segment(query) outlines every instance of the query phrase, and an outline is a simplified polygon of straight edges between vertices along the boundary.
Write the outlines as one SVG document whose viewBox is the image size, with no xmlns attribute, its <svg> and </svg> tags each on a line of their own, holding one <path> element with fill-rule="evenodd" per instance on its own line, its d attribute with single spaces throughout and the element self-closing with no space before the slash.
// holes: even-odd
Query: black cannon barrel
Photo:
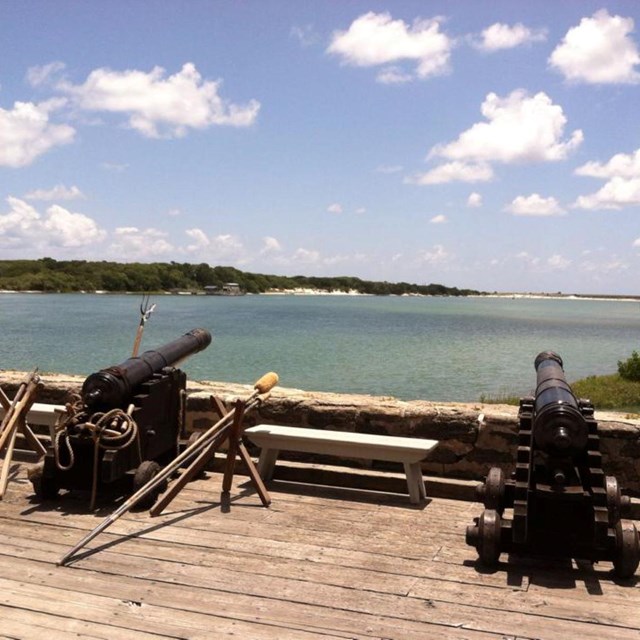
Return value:
<svg viewBox="0 0 640 640">
<path fill-rule="evenodd" d="M 186 333 L 180 337 L 154 350 L 148 350 L 139 356 L 130 358 L 119 365 L 106 368 L 94 373 L 87 377 L 83 384 L 81 393 L 84 403 L 89 406 L 115 407 L 122 406 L 129 398 L 133 389 L 166 367 L 173 366 L 186 358 L 207 348 L 213 339 L 210 332 L 202 328 L 196 328 Z"/>
<path fill-rule="evenodd" d="M 537 374 L 537 384 L 535 394 L 533 422 L 533 433 L 536 444 L 541 449 L 551 453 L 569 455 L 582 451 L 586 447 L 588 438 L 588 426 L 580 410 L 580 406 L 565 378 L 562 358 L 553 351 L 541 352 L 536 358 L 534 364 Z"/>
</svg>

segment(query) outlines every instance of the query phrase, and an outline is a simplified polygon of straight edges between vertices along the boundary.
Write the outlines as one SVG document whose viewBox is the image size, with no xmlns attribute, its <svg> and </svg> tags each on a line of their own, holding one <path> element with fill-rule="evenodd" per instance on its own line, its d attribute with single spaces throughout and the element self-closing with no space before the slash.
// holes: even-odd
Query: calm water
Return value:
<svg viewBox="0 0 640 640">
<path fill-rule="evenodd" d="M 183 366 L 190 378 L 251 383 L 269 369 L 279 372 L 282 386 L 312 390 L 367 393 L 413 399 L 476 401 L 482 393 L 528 393 L 536 380 L 532 362 L 539 351 L 553 349 L 563 357 L 569 381 L 588 375 L 616 372 L 618 362 L 640 347 L 640 303 L 619 301 L 301 296 L 246 296 L 242 297 L 156 296 L 157 308 L 147 325 L 141 350 L 157 347 L 196 327 L 209 328 L 215 339 L 207 350 L 190 358 Z M 26 370 L 37 366 L 41 370 L 87 375 L 103 367 L 117 364 L 129 357 L 139 319 L 139 295 L 70 295 L 1 294 L 0 299 L 0 368 Z"/>
</svg>

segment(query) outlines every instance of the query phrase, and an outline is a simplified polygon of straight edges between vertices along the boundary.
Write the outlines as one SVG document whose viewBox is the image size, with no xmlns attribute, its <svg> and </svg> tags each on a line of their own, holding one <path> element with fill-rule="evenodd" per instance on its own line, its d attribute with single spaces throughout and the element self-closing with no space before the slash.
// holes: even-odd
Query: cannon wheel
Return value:
<svg viewBox="0 0 640 640">
<path fill-rule="evenodd" d="M 186 448 L 187 448 L 194 444 L 200 437 L 204 432 L 200 430 L 199 430 L 191 432 L 188 438 Z"/>
<path fill-rule="evenodd" d="M 616 478 L 612 476 L 605 476 L 605 485 L 607 502 L 607 506 L 609 514 L 609 524 L 614 527 L 620 519 L 628 512 L 630 504 L 630 498 L 622 494 Z"/>
<path fill-rule="evenodd" d="M 478 524 L 478 544 L 477 548 L 480 560 L 483 564 L 488 566 L 495 565 L 498 561 L 500 554 L 501 528 L 501 518 L 499 513 L 493 509 L 485 509 L 480 518 Z"/>
<path fill-rule="evenodd" d="M 616 526 L 616 555 L 613 562 L 615 575 L 620 578 L 628 578 L 633 576 L 640 563 L 640 543 L 639 534 L 633 522 L 626 520 L 619 520 Z"/>
<path fill-rule="evenodd" d="M 161 468 L 157 462 L 153 461 L 145 460 L 138 467 L 135 472 L 133 480 L 133 493 L 138 491 L 160 472 Z M 167 486 L 165 481 L 145 495 L 142 499 L 137 502 L 136 507 L 141 510 L 150 509 L 155 503 L 159 495 L 165 491 Z"/>
<path fill-rule="evenodd" d="M 501 513 L 504 509 L 505 481 L 503 470 L 498 467 L 491 467 L 485 481 L 484 502 L 486 509 L 495 510 Z"/>
<path fill-rule="evenodd" d="M 609 514 L 609 521 L 610 525 L 615 526 L 621 517 L 621 495 L 620 488 L 615 477 L 613 476 L 605 476 L 605 483 L 607 503 Z"/>
</svg>

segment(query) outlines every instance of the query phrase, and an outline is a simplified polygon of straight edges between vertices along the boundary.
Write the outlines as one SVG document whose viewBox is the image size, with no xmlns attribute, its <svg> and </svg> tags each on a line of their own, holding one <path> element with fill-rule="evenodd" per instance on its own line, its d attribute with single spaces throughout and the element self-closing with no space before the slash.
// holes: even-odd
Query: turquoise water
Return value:
<svg viewBox="0 0 640 640">
<path fill-rule="evenodd" d="M 334 296 L 257 296 L 231 297 L 191 296 L 155 296 L 156 310 L 147 325 L 141 350 L 157 347 L 196 327 L 209 328 L 215 339 L 207 350 L 190 358 L 183 366 L 190 378 L 251 383 L 269 369 L 279 373 L 282 386 L 309 390 L 366 393 L 412 399 L 475 401 L 484 393 L 528 393 L 536 380 L 532 362 L 539 351 L 553 349 L 563 357 L 568 380 L 616 371 L 618 362 L 640 347 L 640 304 L 636 302 L 583 300 Z M 0 369 L 31 369 L 87 375 L 103 367 L 118 364 L 130 355 L 138 322 L 141 297 L 133 295 L 31 294 L 4 294 L 0 296 Z"/>
</svg>

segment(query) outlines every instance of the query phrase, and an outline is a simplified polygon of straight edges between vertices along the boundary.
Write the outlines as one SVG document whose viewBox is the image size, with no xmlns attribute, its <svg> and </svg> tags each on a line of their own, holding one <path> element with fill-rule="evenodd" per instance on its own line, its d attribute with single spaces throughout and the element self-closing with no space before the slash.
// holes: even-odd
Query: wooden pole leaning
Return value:
<svg viewBox="0 0 640 640">
<path fill-rule="evenodd" d="M 67 553 L 62 558 L 57 564 L 63 566 L 82 548 L 124 514 L 134 507 L 139 501 L 165 481 L 184 464 L 191 462 L 219 440 L 224 441 L 224 435 L 231 423 L 235 412 L 231 411 L 225 415 L 200 436 L 196 441 L 189 446 L 170 463 L 129 498 L 118 508 L 88 534 L 84 537 Z M 254 391 L 245 402 L 245 411 L 256 406 L 262 402 L 263 398 L 259 397 L 268 393 L 278 382 L 278 375 L 272 372 L 261 377 L 254 385 Z"/>
<path fill-rule="evenodd" d="M 28 377 L 26 381 L 21 384 L 12 402 L 10 402 L 3 391 L 0 396 L 0 402 L 5 410 L 5 415 L 0 425 L 0 454 L 4 450 L 5 454 L 0 473 L 0 500 L 3 499 L 8 484 L 9 472 L 13 456 L 17 432 L 21 430 L 29 442 L 33 444 L 27 433 L 28 431 L 39 447 L 33 449 L 42 455 L 44 449 L 27 425 L 26 416 L 35 400 L 36 393 L 42 386 L 36 369 Z"/>
<path fill-rule="evenodd" d="M 29 425 L 26 420 L 26 416 L 27 411 L 23 413 L 24 420 L 20 424 L 20 428 L 27 442 L 33 451 L 40 457 L 44 456 L 46 453 L 46 449 L 38 439 Z M 11 402 L 3 390 L 0 387 L 0 404 L 5 411 L 5 415 L 11 406 Z M 31 403 L 30 409 L 33 403 Z"/>
<path fill-rule="evenodd" d="M 254 463 L 241 440 L 243 429 L 242 425 L 245 413 L 254 407 L 256 403 L 237 400 L 233 409 L 224 415 L 233 418 L 233 423 L 226 426 L 209 446 L 202 450 L 202 452 L 169 488 L 150 510 L 150 516 L 160 515 L 186 485 L 190 481 L 201 473 L 225 442 L 227 442 L 227 452 L 222 487 L 223 495 L 230 492 L 235 469 L 236 455 L 240 455 L 264 507 L 269 507 L 271 499 Z"/>
</svg>

